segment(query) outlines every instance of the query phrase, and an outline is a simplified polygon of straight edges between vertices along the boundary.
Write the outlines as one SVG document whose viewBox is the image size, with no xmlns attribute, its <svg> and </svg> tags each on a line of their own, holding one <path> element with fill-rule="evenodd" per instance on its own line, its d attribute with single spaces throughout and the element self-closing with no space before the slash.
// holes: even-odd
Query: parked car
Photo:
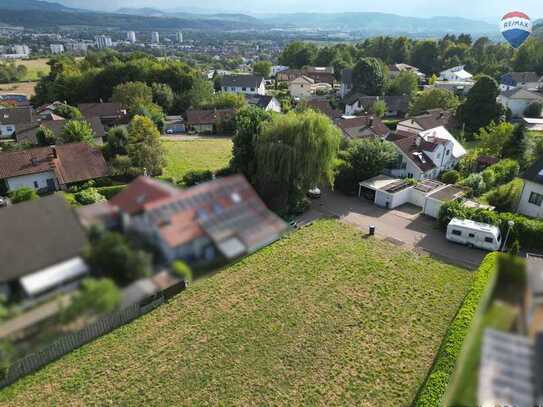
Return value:
<svg viewBox="0 0 543 407">
<path fill-rule="evenodd" d="M 8 198 L 4 197 L 0 197 L 0 208 L 5 207 L 9 206 L 8 205 Z"/>
<path fill-rule="evenodd" d="M 491 225 L 463 219 L 453 218 L 448 225 L 446 238 L 450 241 L 466 245 L 470 247 L 475 247 L 490 251 L 495 251 L 500 250 L 502 243 L 501 231 L 498 227 Z"/>
<path fill-rule="evenodd" d="M 166 134 L 174 134 L 174 130 L 170 128 L 171 129 L 167 129 L 166 131 Z"/>
<path fill-rule="evenodd" d="M 314 187 L 307 192 L 307 196 L 312 199 L 317 199 L 321 197 L 321 191 L 318 187 Z"/>
</svg>

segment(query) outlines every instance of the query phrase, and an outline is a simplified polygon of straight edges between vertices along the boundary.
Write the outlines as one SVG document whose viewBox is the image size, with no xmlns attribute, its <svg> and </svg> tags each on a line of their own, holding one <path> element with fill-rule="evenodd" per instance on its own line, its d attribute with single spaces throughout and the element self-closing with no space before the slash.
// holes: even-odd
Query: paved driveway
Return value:
<svg viewBox="0 0 543 407">
<path fill-rule="evenodd" d="M 366 234 L 370 225 L 375 225 L 377 236 L 390 241 L 395 244 L 427 253 L 444 261 L 464 267 L 475 269 L 488 252 L 448 242 L 443 232 L 437 228 L 437 224 L 434 219 L 420 214 L 420 208 L 408 204 L 393 210 L 386 210 L 378 207 L 363 198 L 348 197 L 336 192 L 324 192 L 322 198 L 313 201 L 312 208 L 299 219 L 300 223 L 308 222 L 323 216 L 331 216 L 338 217 L 343 221 L 358 227 Z"/>
</svg>

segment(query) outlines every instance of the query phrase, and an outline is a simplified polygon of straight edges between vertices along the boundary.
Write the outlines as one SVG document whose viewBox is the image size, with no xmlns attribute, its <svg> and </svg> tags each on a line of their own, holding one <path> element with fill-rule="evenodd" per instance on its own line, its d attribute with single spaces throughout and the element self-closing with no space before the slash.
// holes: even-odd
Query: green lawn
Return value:
<svg viewBox="0 0 543 407">
<path fill-rule="evenodd" d="M 188 171 L 195 170 L 210 170 L 214 171 L 226 167 L 231 159 L 232 153 L 232 144 L 231 139 L 222 137 L 220 138 L 209 138 L 186 141 L 162 141 L 166 151 L 167 164 L 164 172 L 164 176 L 173 178 L 177 181 L 181 179 Z"/>
<path fill-rule="evenodd" d="M 68 355 L 0 393 L 0 404 L 7 405 L 219 405 L 329 405 L 402 406 L 410 404 L 429 370 L 447 327 L 454 316 L 471 282 L 472 273 L 378 240 L 364 238 L 359 230 L 334 220 L 323 220 L 297 232 L 210 277 L 199 280 L 168 304 Z"/>
<path fill-rule="evenodd" d="M 39 79 L 39 74 L 48 75 L 50 71 L 50 66 L 46 63 L 50 60 L 47 58 L 38 58 L 40 59 L 26 60 L 20 60 L 16 61 L 16 65 L 24 65 L 27 69 L 27 73 L 23 79 L 23 81 L 35 81 Z"/>
</svg>

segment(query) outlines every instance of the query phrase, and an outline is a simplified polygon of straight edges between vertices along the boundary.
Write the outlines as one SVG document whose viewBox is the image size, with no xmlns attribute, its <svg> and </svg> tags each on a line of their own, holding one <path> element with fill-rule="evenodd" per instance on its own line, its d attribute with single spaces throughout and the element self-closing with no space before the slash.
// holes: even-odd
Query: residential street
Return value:
<svg viewBox="0 0 543 407">
<path fill-rule="evenodd" d="M 445 237 L 445 233 L 438 229 L 435 219 L 419 214 L 420 208 L 408 204 L 394 210 L 386 210 L 378 207 L 363 198 L 349 197 L 336 192 L 323 192 L 322 198 L 313 201 L 312 209 L 299 218 L 299 222 L 303 224 L 323 216 L 332 216 L 340 218 L 344 222 L 357 226 L 366 234 L 370 225 L 374 225 L 376 229 L 376 235 L 400 246 L 413 248 L 427 253 L 446 262 L 471 269 L 475 269 L 488 252 L 448 242 Z"/>
</svg>

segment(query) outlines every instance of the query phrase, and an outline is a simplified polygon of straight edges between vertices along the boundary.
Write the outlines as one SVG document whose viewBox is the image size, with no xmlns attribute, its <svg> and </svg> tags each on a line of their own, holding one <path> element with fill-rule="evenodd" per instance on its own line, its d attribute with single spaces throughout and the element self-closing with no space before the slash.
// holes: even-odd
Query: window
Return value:
<svg viewBox="0 0 543 407">
<path fill-rule="evenodd" d="M 467 235 L 471 238 L 474 238 L 476 236 L 472 233 L 470 233 Z"/>
<path fill-rule="evenodd" d="M 407 165 L 407 162 L 402 162 L 400 165 L 400 169 L 406 169 Z"/>
<path fill-rule="evenodd" d="M 450 154 L 450 150 L 446 150 L 446 156 L 449 156 Z"/>
<path fill-rule="evenodd" d="M 531 192 L 529 199 L 529 203 L 530 203 L 537 206 L 541 206 L 543 202 L 543 195 L 535 192 Z"/>
<path fill-rule="evenodd" d="M 242 87 L 242 91 L 246 91 L 246 87 Z"/>
<path fill-rule="evenodd" d="M 452 230 L 452 234 L 456 236 L 461 236 L 462 234 L 462 232 L 458 230 Z"/>
<path fill-rule="evenodd" d="M 34 181 L 33 184 L 34 184 L 34 188 L 37 188 L 35 189 L 39 188 L 39 185 L 37 181 Z"/>
<path fill-rule="evenodd" d="M 255 88 L 251 88 L 251 91 L 254 92 L 255 90 Z"/>
<path fill-rule="evenodd" d="M 489 237 L 487 237 L 483 240 L 487 243 L 492 243 L 494 242 L 493 238 Z"/>
</svg>

